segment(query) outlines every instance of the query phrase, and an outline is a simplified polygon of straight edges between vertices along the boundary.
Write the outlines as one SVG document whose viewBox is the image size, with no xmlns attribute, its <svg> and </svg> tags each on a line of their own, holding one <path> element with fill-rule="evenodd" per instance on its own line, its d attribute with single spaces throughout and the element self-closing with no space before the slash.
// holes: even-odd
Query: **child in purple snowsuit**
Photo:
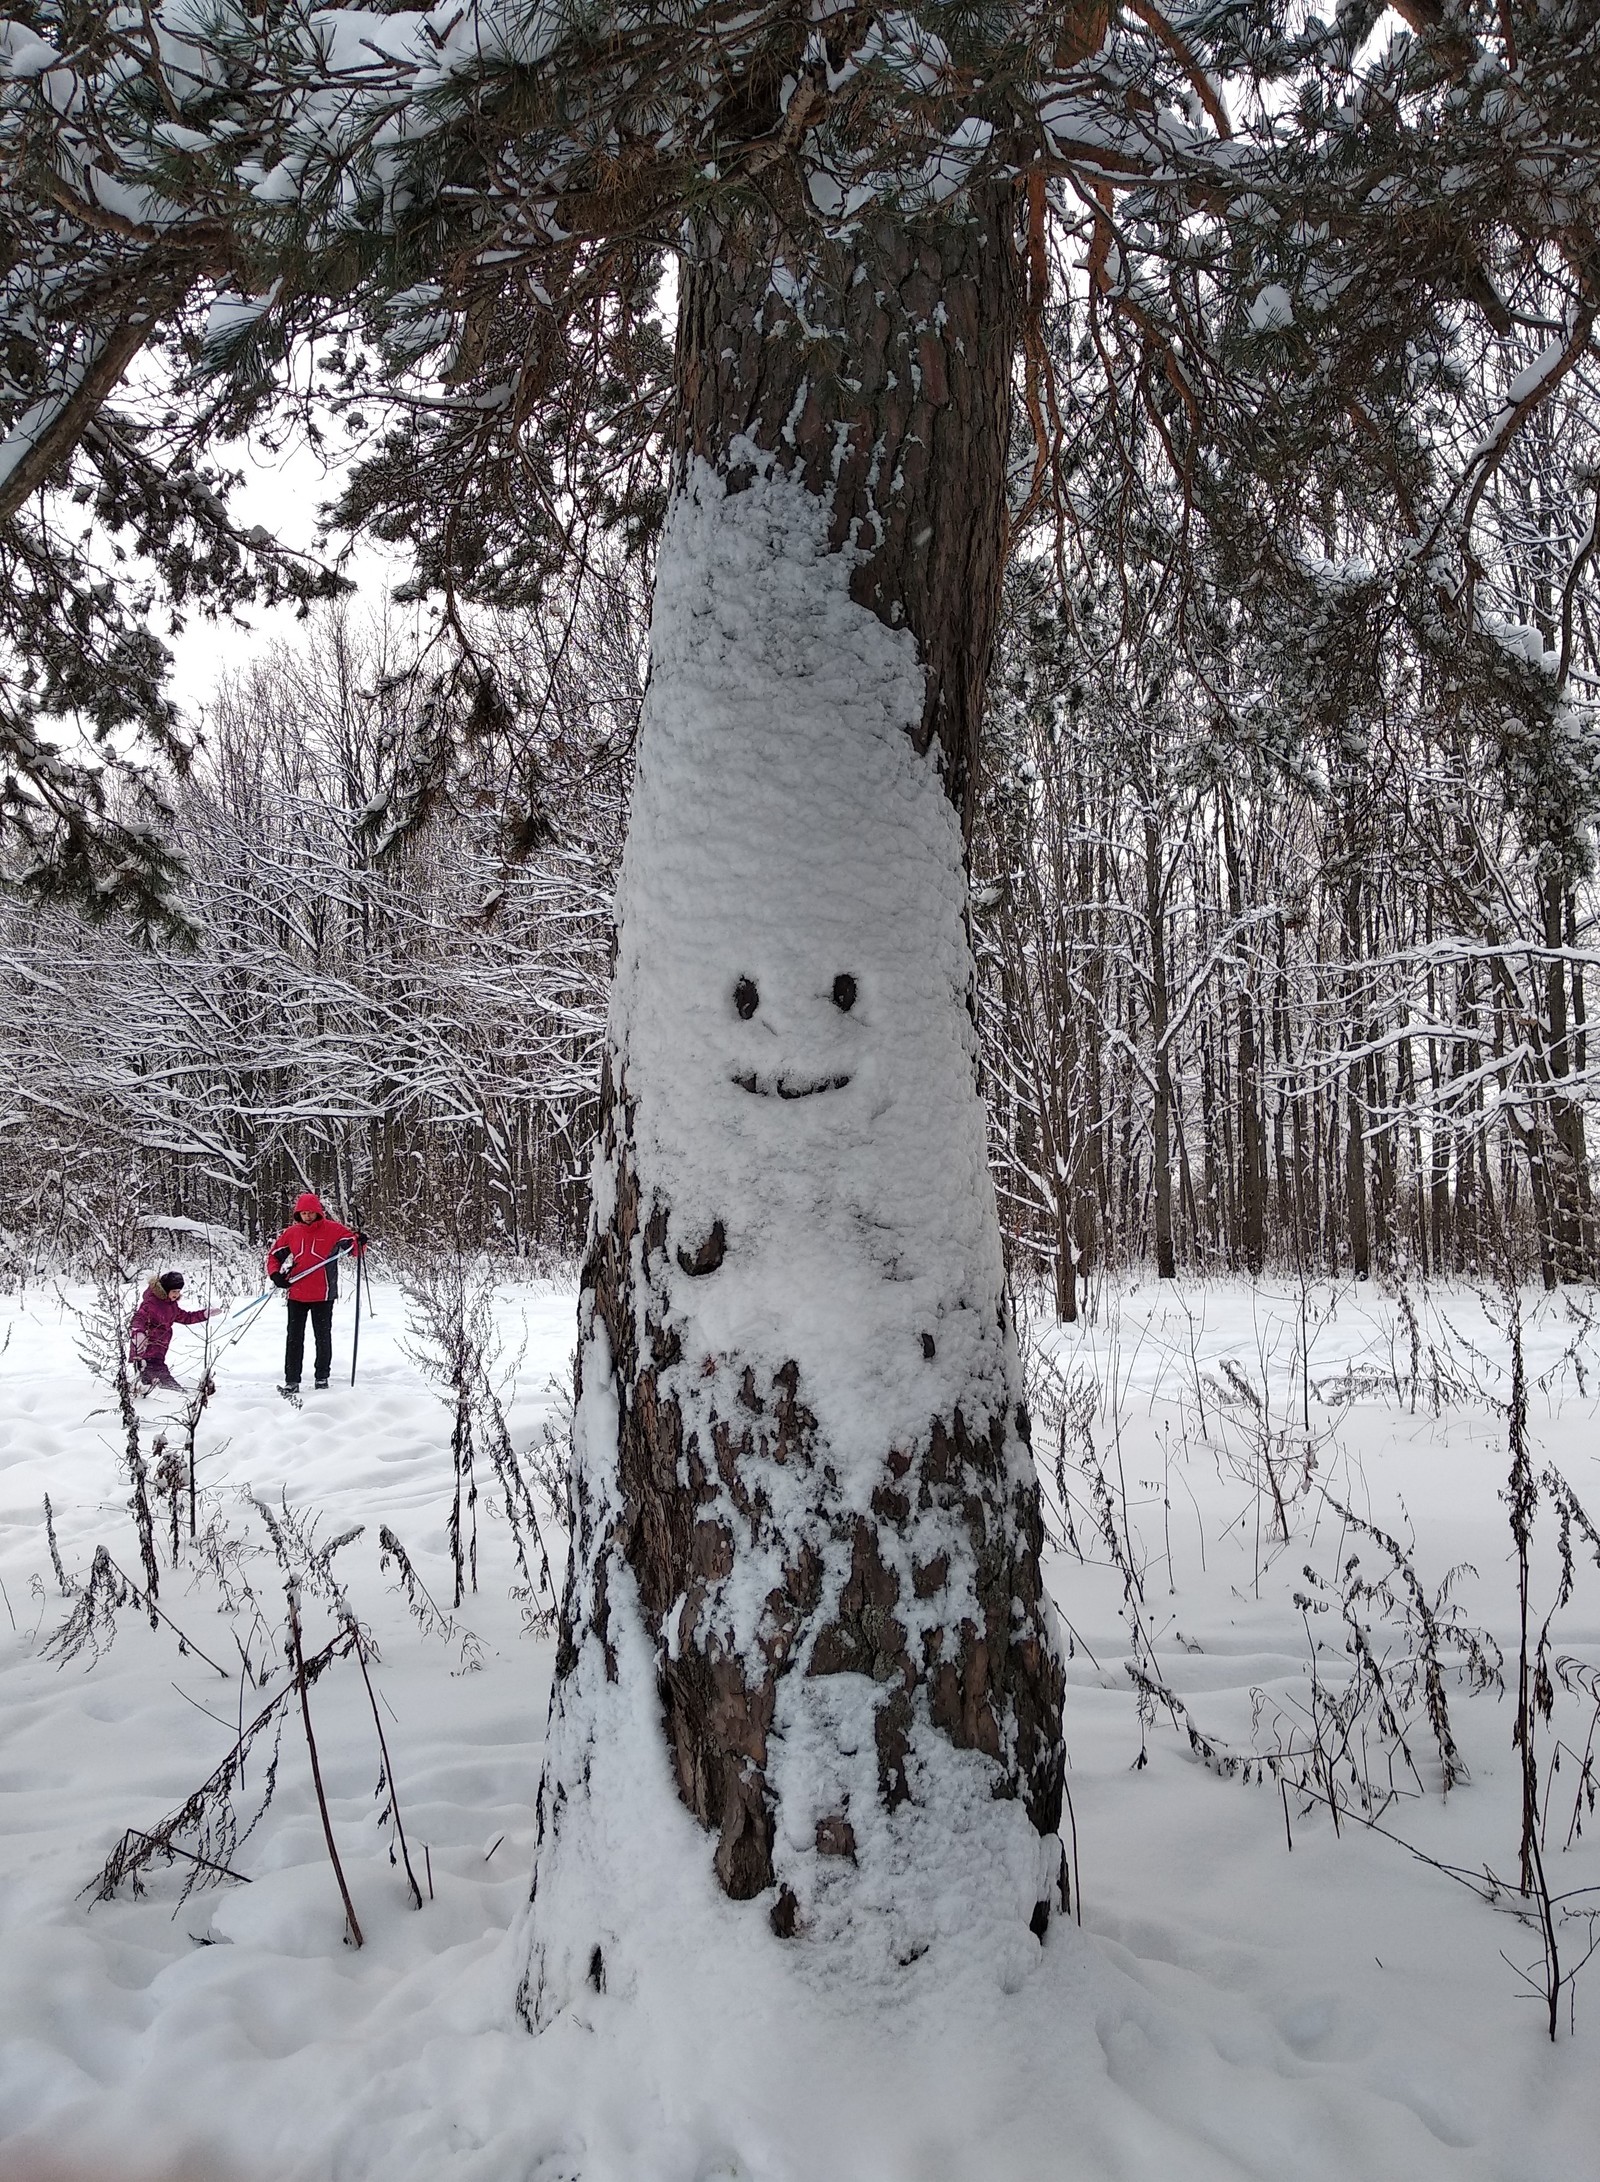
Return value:
<svg viewBox="0 0 1600 2182">
<path fill-rule="evenodd" d="M 183 1273 L 173 1270 L 152 1277 L 132 1317 L 128 1354 L 137 1367 L 142 1388 L 158 1386 L 181 1391 L 180 1382 L 170 1373 L 166 1359 L 174 1325 L 199 1323 L 216 1314 L 210 1310 L 191 1311 L 182 1309 L 180 1299 L 184 1283 Z"/>
</svg>

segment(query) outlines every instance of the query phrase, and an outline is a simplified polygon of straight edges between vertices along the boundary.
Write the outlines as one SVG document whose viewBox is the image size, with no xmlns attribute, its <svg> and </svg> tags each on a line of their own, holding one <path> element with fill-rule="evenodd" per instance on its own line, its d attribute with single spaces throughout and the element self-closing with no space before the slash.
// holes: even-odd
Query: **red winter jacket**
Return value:
<svg viewBox="0 0 1600 2182">
<path fill-rule="evenodd" d="M 292 1276 L 287 1295 L 295 1303 L 318 1303 L 337 1295 L 337 1258 L 346 1254 L 363 1255 L 363 1248 L 353 1231 L 327 1214 L 312 1218 L 297 1218 L 285 1228 L 266 1254 L 268 1276 L 287 1270 Z"/>
<path fill-rule="evenodd" d="M 213 1314 L 205 1310 L 186 1310 L 160 1286 L 158 1279 L 152 1278 L 133 1315 L 130 1328 L 129 1355 L 133 1361 L 157 1365 L 165 1360 L 175 1324 L 191 1324 L 203 1321 Z"/>
</svg>

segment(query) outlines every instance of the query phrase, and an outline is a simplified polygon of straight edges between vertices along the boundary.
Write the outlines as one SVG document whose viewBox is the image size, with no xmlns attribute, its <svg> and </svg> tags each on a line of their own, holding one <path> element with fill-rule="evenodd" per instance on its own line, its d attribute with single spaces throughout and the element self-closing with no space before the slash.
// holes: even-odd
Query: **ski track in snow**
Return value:
<svg viewBox="0 0 1600 2182">
<path fill-rule="evenodd" d="M 367 1529 L 337 1563 L 384 1656 L 375 1671 L 414 1859 L 428 1846 L 436 1899 L 414 1913 L 377 1825 L 377 1756 L 359 1678 L 335 1668 L 311 1697 L 334 1821 L 368 1946 L 348 1949 L 295 1720 L 285 1731 L 277 1797 L 239 1858 L 253 1883 L 193 1893 L 158 1869 L 144 1898 L 89 1906 L 79 1893 L 127 1825 L 148 1826 L 182 1801 L 230 1744 L 240 1691 L 127 1610 L 109 1651 L 56 1668 L 39 1648 L 61 1617 L 40 1512 L 49 1491 L 67 1568 L 82 1573 L 97 1541 L 137 1569 L 115 1424 L 75 1352 L 75 1322 L 48 1288 L 0 1306 L 0 1912 L 0 2182 L 854 2182 L 1224 2182 L 1293 2175 L 1297 2182 L 1529 2182 L 1592 2173 L 1600 2130 L 1600 1962 L 1577 1984 L 1577 2035 L 1551 2047 L 1510 1966 L 1538 1959 L 1534 1936 L 1387 1841 L 1294 1808 L 1291 1855 L 1277 1790 L 1215 1777 L 1159 1722 L 1142 1771 L 1116 1572 L 1058 1553 L 1049 1573 L 1074 1640 L 1067 1723 L 1085 1914 L 997 1981 L 991 1967 L 924 1985 L 913 1966 L 892 2019 L 875 1992 L 826 1990 L 802 1954 L 713 1892 L 706 1845 L 687 1818 L 661 1842 L 659 1882 L 684 1896 L 683 1943 L 532 2040 L 512 2014 L 552 1646 L 522 1634 L 505 1527 L 482 1488 L 480 1589 L 457 1617 L 482 1643 L 481 1670 L 419 1631 L 378 1561 L 377 1526 L 389 1522 L 447 1608 L 448 1417 L 401 1351 L 403 1306 L 381 1286 L 363 1328 L 361 1384 L 347 1387 L 350 1305 L 339 1309 L 334 1390 L 293 1412 L 273 1395 L 278 1319 L 229 1354 L 202 1441 L 202 1482 L 236 1524 L 242 1487 Z M 1220 1361 L 1267 1383 L 1279 1424 L 1309 1378 L 1320 1479 L 1404 1537 L 1428 1586 L 1463 1559 L 1462 1606 L 1510 1648 L 1514 1591 L 1500 1500 L 1507 1460 L 1501 1418 L 1464 1393 L 1437 1418 L 1394 1393 L 1409 1364 L 1406 1326 L 1377 1290 L 1310 1290 L 1310 1369 L 1300 1373 L 1298 1289 L 1139 1285 L 1102 1300 L 1094 1322 L 1049 1335 L 1063 1369 L 1095 1375 L 1095 1448 L 1124 1479 L 1160 1665 L 1208 1733 L 1248 1742 L 1255 1691 L 1288 1702 L 1306 1689 L 1307 1635 L 1291 1599 L 1307 1560 L 1327 1575 L 1348 1546 L 1314 1496 L 1298 1503 L 1288 1550 L 1258 1534 Z M 1517 1798 L 1509 1698 L 1451 1698 L 1471 1784 L 1404 1803 L 1386 1822 L 1421 1849 L 1463 1867 L 1515 1872 Z M 1528 1298 L 1535 1462 L 1556 1461 L 1593 1514 L 1600 1499 L 1595 1404 L 1564 1357 L 1579 1331 L 1561 1305 Z M 573 1346 L 571 1291 L 543 1286 L 502 1292 L 508 1347 L 526 1343 L 512 1423 L 520 1445 L 535 1434 Z M 1423 1332 L 1485 1396 L 1504 1395 L 1504 1337 L 1482 1299 L 1462 1289 L 1418 1295 Z M 237 1657 L 209 1583 L 167 1574 L 160 1603 L 219 1662 Z M 1600 1649 L 1600 1572 L 1584 1564 L 1559 1644 Z M 1550 1855 L 1557 1889 L 1600 1883 L 1589 1841 Z M 1553 1525 L 1543 1518 L 1534 1596 L 1551 1595 Z M 179 1332 L 171 1361 L 191 1378 L 198 1332 Z M 271 1563 L 251 1567 L 267 1612 L 280 1596 Z"/>
</svg>

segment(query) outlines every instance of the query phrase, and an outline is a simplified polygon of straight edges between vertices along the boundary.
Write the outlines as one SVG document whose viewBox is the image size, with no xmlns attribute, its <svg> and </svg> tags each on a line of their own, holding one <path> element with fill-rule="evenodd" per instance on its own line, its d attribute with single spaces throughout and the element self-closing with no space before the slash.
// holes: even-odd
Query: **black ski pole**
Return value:
<svg viewBox="0 0 1600 2182">
<path fill-rule="evenodd" d="M 364 1251 L 358 1243 L 356 1259 L 356 1292 L 350 1385 L 355 1385 L 361 1318 L 362 1296 L 364 1280 Z M 359 1213 L 357 1213 L 357 1229 L 359 1235 L 360 1228 Z"/>
</svg>

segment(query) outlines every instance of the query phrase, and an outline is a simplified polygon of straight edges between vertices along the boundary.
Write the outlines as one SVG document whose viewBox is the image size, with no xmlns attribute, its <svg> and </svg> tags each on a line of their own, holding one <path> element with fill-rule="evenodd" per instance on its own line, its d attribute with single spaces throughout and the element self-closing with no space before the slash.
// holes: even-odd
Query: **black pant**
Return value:
<svg viewBox="0 0 1600 2182">
<path fill-rule="evenodd" d="M 333 1299 L 317 1302 L 297 1302 L 291 1299 L 287 1305 L 287 1327 L 284 1378 L 285 1385 L 298 1387 L 302 1375 L 306 1324 L 308 1316 L 312 1325 L 314 1340 L 314 1372 L 317 1383 L 326 1385 L 331 1373 Z"/>
</svg>

